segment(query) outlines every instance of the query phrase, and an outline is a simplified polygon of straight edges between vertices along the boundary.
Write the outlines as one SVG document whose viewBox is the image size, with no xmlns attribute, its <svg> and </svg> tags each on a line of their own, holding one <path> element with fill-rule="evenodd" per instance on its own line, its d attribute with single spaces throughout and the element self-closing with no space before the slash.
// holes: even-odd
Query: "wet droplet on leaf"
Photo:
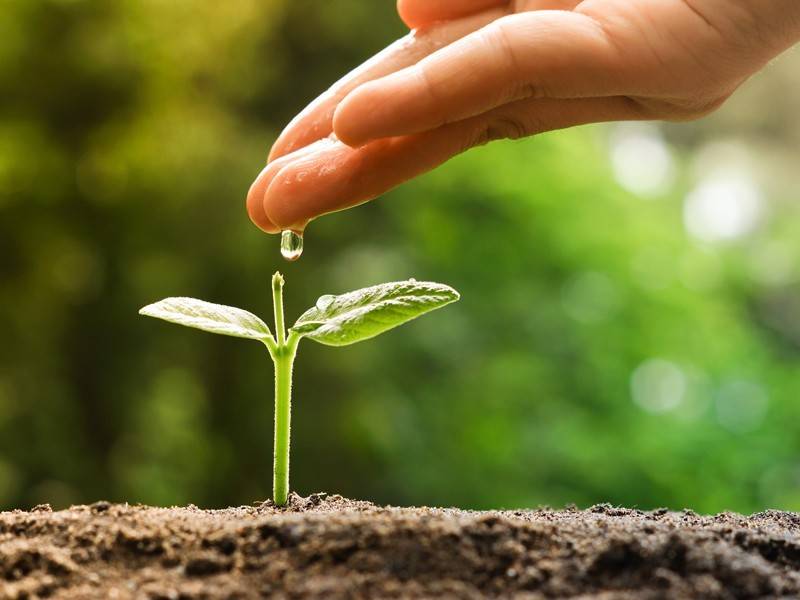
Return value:
<svg viewBox="0 0 800 600">
<path fill-rule="evenodd" d="M 288 261 L 295 261 L 301 257 L 303 250 L 303 237 L 302 233 L 297 232 L 290 230 L 285 230 L 281 232 L 280 250 L 282 257 Z"/>
<path fill-rule="evenodd" d="M 321 311 L 326 311 L 333 302 L 336 296 L 330 295 L 323 295 L 318 299 L 316 304 L 316 308 Z"/>
</svg>

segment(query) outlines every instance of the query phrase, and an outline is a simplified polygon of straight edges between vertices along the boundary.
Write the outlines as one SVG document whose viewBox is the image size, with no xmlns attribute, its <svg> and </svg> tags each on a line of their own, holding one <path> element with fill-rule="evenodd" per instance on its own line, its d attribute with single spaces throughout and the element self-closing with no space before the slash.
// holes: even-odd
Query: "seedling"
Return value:
<svg viewBox="0 0 800 600">
<path fill-rule="evenodd" d="M 277 271 L 272 278 L 272 285 L 275 331 L 274 338 L 266 323 L 254 314 L 238 308 L 215 304 L 191 298 L 168 298 L 142 308 L 140 314 L 213 333 L 260 341 L 266 346 L 274 364 L 275 384 L 273 498 L 276 505 L 283 506 L 287 502 L 289 487 L 289 469 L 292 369 L 299 342 L 304 337 L 328 346 L 344 346 L 371 338 L 435 309 L 442 307 L 459 299 L 459 293 L 447 285 L 430 282 L 404 281 L 381 284 L 340 295 L 325 295 L 319 298 L 315 306 L 304 312 L 287 332 L 284 325 L 283 292 L 284 278 Z"/>
</svg>

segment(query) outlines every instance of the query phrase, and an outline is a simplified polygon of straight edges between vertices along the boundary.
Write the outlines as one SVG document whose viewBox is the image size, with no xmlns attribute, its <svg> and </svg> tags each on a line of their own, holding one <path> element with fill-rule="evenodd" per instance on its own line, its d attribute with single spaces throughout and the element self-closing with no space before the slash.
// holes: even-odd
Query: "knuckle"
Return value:
<svg viewBox="0 0 800 600">
<path fill-rule="evenodd" d="M 693 100 L 685 104 L 676 106 L 672 113 L 668 115 L 668 119 L 677 122 L 693 121 L 705 117 L 719 109 L 727 100 L 731 94 L 727 94 L 722 96 L 717 96 L 710 98 Z"/>
<path fill-rule="evenodd" d="M 442 101 L 437 84 L 432 77 L 430 72 L 426 69 L 418 65 L 416 70 L 419 83 L 424 94 L 427 98 L 427 105 L 435 111 L 439 123 L 451 123 L 452 117 L 447 109 L 447 102 Z"/>
<path fill-rule="evenodd" d="M 519 15 L 512 14 L 499 18 L 485 28 L 484 37 L 488 52 L 492 53 L 496 57 L 497 69 L 504 74 L 502 80 L 506 89 L 507 100 L 528 99 L 536 99 L 550 96 L 544 81 L 535 76 L 536 69 L 532 68 L 531 59 L 525 43 L 520 44 L 522 23 Z"/>
<path fill-rule="evenodd" d="M 499 18 L 485 28 L 482 35 L 487 48 L 496 58 L 497 69 L 504 74 L 503 80 L 507 85 L 509 99 L 526 98 L 534 98 L 542 95 L 539 87 L 534 85 L 530 82 L 524 66 L 524 59 L 518 53 L 512 33 L 515 23 L 513 15 Z"/>
<path fill-rule="evenodd" d="M 687 122 L 697 120 L 707 116 L 720 108 L 727 100 L 731 96 L 732 92 L 721 94 L 716 94 L 698 98 L 665 101 L 657 100 L 658 101 L 629 98 L 629 109 L 637 119 L 646 120 L 657 119 L 672 122 Z"/>
<path fill-rule="evenodd" d="M 491 141 L 489 137 L 487 128 L 483 127 L 470 137 L 460 150 L 460 153 L 468 150 L 486 145 Z"/>
<path fill-rule="evenodd" d="M 524 123 L 520 119 L 506 115 L 498 115 L 491 118 L 487 123 L 484 129 L 483 136 L 487 142 L 502 139 L 516 140 L 527 136 L 531 130 L 528 124 Z"/>
</svg>

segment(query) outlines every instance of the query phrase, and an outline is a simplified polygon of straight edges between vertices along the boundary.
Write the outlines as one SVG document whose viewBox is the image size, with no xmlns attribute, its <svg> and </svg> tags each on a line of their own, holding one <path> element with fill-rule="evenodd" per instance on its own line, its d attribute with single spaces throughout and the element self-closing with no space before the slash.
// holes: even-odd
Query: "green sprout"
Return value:
<svg viewBox="0 0 800 600">
<path fill-rule="evenodd" d="M 315 306 L 304 312 L 287 332 L 284 323 L 283 296 L 284 276 L 276 272 L 272 279 L 275 332 L 274 338 L 266 323 L 254 314 L 238 308 L 215 304 L 191 298 L 168 298 L 142 308 L 140 314 L 213 333 L 260 341 L 266 346 L 274 364 L 275 382 L 273 502 L 280 507 L 287 503 L 289 488 L 289 468 L 292 370 L 300 339 L 307 338 L 328 346 L 344 346 L 371 338 L 424 314 L 458 300 L 460 295 L 451 287 L 437 283 L 411 280 L 381 284 L 340 295 L 325 295 L 319 298 Z"/>
</svg>

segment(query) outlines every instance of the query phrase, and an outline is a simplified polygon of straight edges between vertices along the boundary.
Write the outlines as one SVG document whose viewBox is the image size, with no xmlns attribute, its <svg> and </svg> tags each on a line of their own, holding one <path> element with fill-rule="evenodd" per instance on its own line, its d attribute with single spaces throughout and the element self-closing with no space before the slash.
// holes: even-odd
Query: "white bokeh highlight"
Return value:
<svg viewBox="0 0 800 600">
<path fill-rule="evenodd" d="M 713 243 L 737 240 L 753 232 L 760 223 L 764 210 L 764 197 L 762 191 L 751 175 L 741 170 L 720 170 L 704 178 L 686 197 L 683 214 L 685 227 L 689 234 L 700 241 Z"/>
<path fill-rule="evenodd" d="M 686 395 L 688 385 L 686 374 L 679 366 L 672 362 L 661 358 L 652 358 L 641 363 L 633 372 L 630 383 L 631 393 L 634 403 L 647 412 L 654 414 L 664 413 L 673 410 L 682 403 Z"/>
<path fill-rule="evenodd" d="M 669 147 L 657 126 L 649 123 L 624 123 L 615 127 L 610 139 L 611 147 L 610 154 L 613 172 L 616 180 L 623 188 L 643 198 L 652 198 L 668 192 L 675 179 L 676 172 L 675 163 Z"/>
</svg>

